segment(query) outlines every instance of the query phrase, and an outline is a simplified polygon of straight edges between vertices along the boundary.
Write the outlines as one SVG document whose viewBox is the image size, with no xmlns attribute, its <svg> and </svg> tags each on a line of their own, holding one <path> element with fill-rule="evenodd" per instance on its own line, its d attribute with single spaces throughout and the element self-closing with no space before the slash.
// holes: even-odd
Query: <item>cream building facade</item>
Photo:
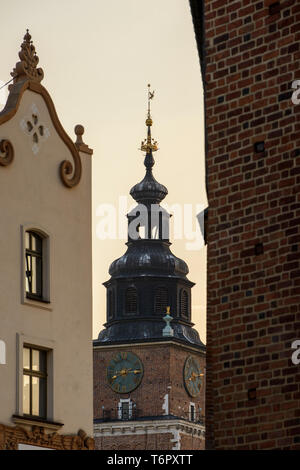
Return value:
<svg viewBox="0 0 300 470">
<path fill-rule="evenodd" d="M 93 436 L 92 335 L 91 164 L 92 150 L 82 142 L 83 126 L 76 126 L 74 141 L 67 135 L 59 121 L 51 97 L 41 83 L 43 76 L 28 30 L 19 51 L 20 60 L 12 71 L 13 81 L 7 102 L 0 115 L 0 211 L 1 215 L 0 248 L 0 449 L 20 449 L 32 446 L 60 449 L 93 449 Z"/>
</svg>

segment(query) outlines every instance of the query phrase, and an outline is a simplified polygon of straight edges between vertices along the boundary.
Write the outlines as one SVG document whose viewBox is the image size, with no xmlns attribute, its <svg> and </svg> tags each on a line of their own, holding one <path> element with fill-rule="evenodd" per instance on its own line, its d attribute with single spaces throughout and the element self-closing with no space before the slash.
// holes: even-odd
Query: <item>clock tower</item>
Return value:
<svg viewBox="0 0 300 470">
<path fill-rule="evenodd" d="M 148 87 L 147 137 L 141 144 L 141 149 L 145 154 L 146 174 L 142 181 L 133 187 L 130 193 L 138 204 L 128 215 L 128 239 L 126 253 L 112 263 L 109 269 L 110 279 L 104 283 L 107 290 L 107 320 L 94 343 L 94 429 L 95 445 L 97 449 L 139 449 L 162 450 L 204 449 L 205 348 L 191 322 L 191 289 L 194 284 L 187 278 L 188 265 L 171 252 L 169 237 L 169 213 L 159 205 L 168 192 L 166 187 L 156 181 L 152 172 L 154 162 L 153 153 L 158 150 L 157 143 L 151 136 L 152 120 L 150 110 L 150 102 L 154 95 Z"/>
</svg>

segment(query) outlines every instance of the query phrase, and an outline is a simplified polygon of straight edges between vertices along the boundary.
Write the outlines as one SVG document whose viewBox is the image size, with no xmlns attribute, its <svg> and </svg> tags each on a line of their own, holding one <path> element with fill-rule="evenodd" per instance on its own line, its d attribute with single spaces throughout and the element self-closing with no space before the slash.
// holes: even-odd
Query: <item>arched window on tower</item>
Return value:
<svg viewBox="0 0 300 470">
<path fill-rule="evenodd" d="M 180 295 L 180 312 L 182 317 L 188 318 L 189 316 L 189 300 L 187 291 L 184 289 L 182 289 Z"/>
<path fill-rule="evenodd" d="M 154 302 L 154 310 L 156 314 L 166 313 L 166 308 L 169 304 L 168 299 L 168 291 L 166 287 L 159 287 L 155 289 Z"/>
<path fill-rule="evenodd" d="M 125 313 L 128 314 L 133 314 L 137 313 L 137 299 L 138 301 L 137 295 L 137 291 L 135 287 L 128 287 L 125 294 Z"/>
</svg>

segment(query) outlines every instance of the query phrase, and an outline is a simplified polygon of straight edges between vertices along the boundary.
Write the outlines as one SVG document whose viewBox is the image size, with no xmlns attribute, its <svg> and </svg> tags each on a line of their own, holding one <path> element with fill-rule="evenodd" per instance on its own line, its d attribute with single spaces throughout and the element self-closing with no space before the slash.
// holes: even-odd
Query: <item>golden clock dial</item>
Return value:
<svg viewBox="0 0 300 470">
<path fill-rule="evenodd" d="M 107 377 L 108 383 L 114 392 L 119 393 L 127 393 L 132 391 L 139 386 L 142 380 L 143 374 L 143 365 L 141 361 L 138 356 L 131 352 L 126 352 L 118 352 L 111 360 L 107 368 Z"/>
<path fill-rule="evenodd" d="M 195 397 L 199 395 L 201 387 L 204 374 L 199 362 L 196 358 L 192 356 L 188 356 L 185 362 L 183 372 L 184 380 L 184 384 L 187 391 L 190 396 Z"/>
</svg>

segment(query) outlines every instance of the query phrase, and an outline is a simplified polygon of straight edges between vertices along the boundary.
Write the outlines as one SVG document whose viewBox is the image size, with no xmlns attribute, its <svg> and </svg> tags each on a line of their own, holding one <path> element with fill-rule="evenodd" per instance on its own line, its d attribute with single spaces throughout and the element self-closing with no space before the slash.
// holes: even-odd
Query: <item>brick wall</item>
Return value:
<svg viewBox="0 0 300 470">
<path fill-rule="evenodd" d="M 136 406 L 138 418 L 145 417 L 152 417 L 154 421 L 157 416 L 166 415 L 166 395 L 168 395 L 169 409 L 169 414 L 183 419 L 182 423 L 189 419 L 190 403 L 195 403 L 196 418 L 200 417 L 198 414 L 200 407 L 204 415 L 205 405 L 204 401 L 205 391 L 205 385 L 203 381 L 199 396 L 195 397 L 189 396 L 184 386 L 183 377 L 183 370 L 186 358 L 191 355 L 197 358 L 203 371 L 205 366 L 205 357 L 203 352 L 178 344 L 171 344 L 167 342 L 158 344 L 126 345 L 120 347 L 101 347 L 94 350 L 94 416 L 95 420 L 103 418 L 102 405 L 107 410 L 111 410 L 111 417 L 117 417 L 116 411 L 121 398 L 130 398 Z M 169 450 L 174 447 L 174 434 L 170 432 L 155 433 L 146 431 L 142 434 L 143 425 L 140 420 L 133 420 L 130 427 L 135 426 L 139 431 L 134 434 L 130 431 L 124 431 L 124 436 L 120 435 L 114 436 L 107 435 L 95 437 L 95 449 L 136 449 Z M 144 367 L 144 374 L 141 384 L 134 390 L 127 394 L 120 394 L 112 391 L 106 379 L 106 372 L 108 364 L 118 351 L 132 352 L 140 358 Z M 195 433 L 190 435 L 193 425 L 189 426 L 186 432 L 180 432 L 180 449 L 204 449 L 204 436 L 197 436 L 200 426 L 196 424 Z M 105 421 L 105 427 L 109 426 L 109 422 Z M 146 425 L 151 423 L 147 418 Z"/>
<path fill-rule="evenodd" d="M 112 437 L 114 436 L 96 437 L 95 440 L 95 446 L 97 450 L 140 450 L 173 450 L 173 445 L 174 435 L 171 433 L 166 433 L 162 434 L 158 433 L 156 434 L 148 434 L 132 436 L 120 436 Z M 205 444 L 205 439 L 193 436 L 188 436 L 184 434 L 180 434 L 180 450 L 204 450 Z"/>
<path fill-rule="evenodd" d="M 163 450 L 171 450 L 173 446 L 172 440 L 174 437 L 172 433 L 166 433 L 162 434 L 156 433 L 158 434 L 148 434 L 132 436 L 115 436 L 95 437 L 95 446 L 97 450 L 154 450 L 158 449 Z"/>
<path fill-rule="evenodd" d="M 204 369 L 205 358 L 202 352 L 194 352 L 180 346 L 167 344 L 149 345 L 131 345 L 122 347 L 121 351 L 130 351 L 136 354 L 142 361 L 144 368 L 144 375 L 141 384 L 134 390 L 127 394 L 119 394 L 112 391 L 106 379 L 106 373 L 107 367 L 110 361 L 121 348 L 106 348 L 94 349 L 94 418 L 102 418 L 102 405 L 107 409 L 116 410 L 121 397 L 122 398 L 130 398 L 136 405 L 137 409 L 141 411 L 141 416 L 157 416 L 166 414 L 163 408 L 165 400 L 165 395 L 169 394 L 169 414 L 181 417 L 188 417 L 190 401 L 196 404 L 196 409 L 202 408 L 204 414 L 204 384 L 202 387 L 200 395 L 195 398 L 190 397 L 186 391 L 183 381 L 183 369 L 186 358 L 190 355 L 197 357 L 203 369 Z"/>
<path fill-rule="evenodd" d="M 300 337 L 300 233 L 300 105 L 293 105 L 291 83 L 300 77 L 300 1 L 205 0 L 204 4 L 205 46 L 206 57 L 202 62 L 205 79 L 205 91 L 207 149 L 206 158 L 209 209 L 207 232 L 208 247 L 207 278 L 207 420 L 206 439 L 208 448 L 225 449 L 300 449 L 300 367 L 291 363 L 291 342 Z M 190 0 L 199 50 L 201 53 L 201 2 Z M 264 142 L 264 147 L 254 147 L 258 142 Z"/>
</svg>

